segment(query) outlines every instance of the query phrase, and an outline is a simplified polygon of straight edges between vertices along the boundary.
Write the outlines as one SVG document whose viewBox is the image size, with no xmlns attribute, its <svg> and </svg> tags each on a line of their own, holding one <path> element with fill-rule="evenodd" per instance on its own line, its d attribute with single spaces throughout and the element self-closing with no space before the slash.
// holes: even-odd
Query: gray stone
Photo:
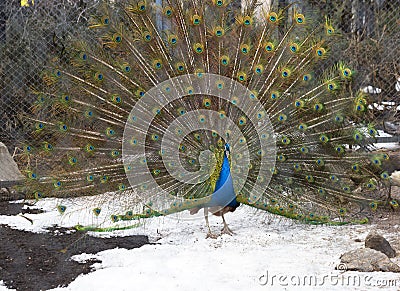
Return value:
<svg viewBox="0 0 400 291">
<path fill-rule="evenodd" d="M 400 238 L 395 238 L 397 239 L 392 239 L 390 240 L 390 244 L 396 252 L 396 256 L 399 256 L 400 258 Z"/>
<path fill-rule="evenodd" d="M 9 153 L 7 148 L 4 144 L 0 142 L 0 187 L 9 187 L 14 185 L 23 180 L 23 177 L 18 168 L 17 165 Z"/>
<path fill-rule="evenodd" d="M 344 253 L 341 257 L 341 264 L 344 264 L 346 270 L 366 272 L 378 271 L 389 272 L 400 272 L 400 267 L 389 259 L 386 255 L 381 252 L 368 248 L 361 248 Z"/>
<path fill-rule="evenodd" d="M 395 186 L 400 187 L 400 170 L 397 170 L 393 172 L 390 177 L 391 185 Z M 400 165 L 399 166 L 400 168 Z"/>
<path fill-rule="evenodd" d="M 390 258 L 392 258 L 396 256 L 396 251 L 392 248 L 390 244 L 384 237 L 373 231 L 371 232 L 370 232 L 366 238 L 365 243 L 365 247 L 379 251 L 383 253 Z"/>
</svg>

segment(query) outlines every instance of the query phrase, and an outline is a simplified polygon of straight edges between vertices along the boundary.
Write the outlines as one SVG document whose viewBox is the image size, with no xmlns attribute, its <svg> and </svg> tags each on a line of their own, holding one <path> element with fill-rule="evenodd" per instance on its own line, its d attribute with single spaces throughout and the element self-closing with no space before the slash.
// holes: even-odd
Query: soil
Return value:
<svg viewBox="0 0 400 291">
<path fill-rule="evenodd" d="M 133 236 L 106 238 L 93 237 L 84 232 L 63 228 L 54 227 L 48 229 L 47 233 L 35 233 L 13 229 L 6 225 L 0 225 L 0 279 L 6 287 L 18 290 L 46 290 L 60 286 L 66 286 L 81 274 L 86 274 L 92 271 L 91 265 L 99 261 L 94 259 L 86 261 L 85 263 L 79 263 L 71 259 L 72 256 L 83 253 L 96 253 L 104 250 L 116 248 L 116 247 L 130 249 L 137 248 L 149 243 L 148 236 Z M 0 202 L 0 213 L 4 215 L 15 215 L 21 213 L 36 213 L 37 209 L 22 209 L 23 204 L 11 204 L 7 202 Z"/>
</svg>

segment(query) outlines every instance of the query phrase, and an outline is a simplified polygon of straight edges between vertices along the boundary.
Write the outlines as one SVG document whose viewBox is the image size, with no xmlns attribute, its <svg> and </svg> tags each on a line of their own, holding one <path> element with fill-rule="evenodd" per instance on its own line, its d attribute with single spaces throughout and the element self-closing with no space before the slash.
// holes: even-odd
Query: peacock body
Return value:
<svg viewBox="0 0 400 291">
<path fill-rule="evenodd" d="M 386 153 L 373 154 L 369 152 L 377 131 L 368 119 L 368 95 L 349 90 L 354 72 L 343 63 L 324 69 L 332 48 L 339 35 L 328 19 L 322 24 L 315 22 L 293 6 L 277 11 L 264 9 L 255 1 L 247 1 L 240 10 L 226 0 L 167 0 L 161 5 L 148 1 L 131 1 L 123 7 L 104 4 L 92 18 L 87 32 L 99 40 L 95 44 L 78 37 L 70 47 L 53 58 L 48 70 L 43 73 L 43 85 L 32 90 L 39 97 L 26 121 L 32 138 L 25 143 L 23 157 L 28 193 L 37 200 L 46 197 L 59 197 L 58 211 L 65 216 L 76 197 L 92 196 L 78 209 L 93 216 L 105 218 L 83 226 L 87 229 L 103 229 L 110 221 L 116 228 L 123 222 L 189 210 L 194 213 L 201 209 L 220 215 L 236 209 L 241 203 L 276 214 L 311 223 L 332 223 L 365 222 L 369 212 L 381 207 L 398 207 L 398 203 L 388 195 L 389 174 L 383 169 L 389 157 Z"/>
</svg>

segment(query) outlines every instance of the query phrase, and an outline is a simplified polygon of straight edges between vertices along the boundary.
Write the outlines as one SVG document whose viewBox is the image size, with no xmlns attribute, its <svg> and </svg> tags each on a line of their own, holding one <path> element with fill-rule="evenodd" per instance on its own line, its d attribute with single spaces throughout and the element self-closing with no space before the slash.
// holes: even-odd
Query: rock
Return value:
<svg viewBox="0 0 400 291">
<path fill-rule="evenodd" d="M 25 194 L 21 192 L 19 192 L 11 188 L 1 188 L 0 191 L 0 203 L 4 201 L 8 201 L 24 199 L 25 198 Z"/>
<path fill-rule="evenodd" d="M 0 142 L 0 187 L 8 187 L 12 186 L 16 184 L 20 181 L 24 179 L 18 168 L 17 165 L 9 153 L 7 148 L 4 144 Z"/>
<path fill-rule="evenodd" d="M 392 199 L 393 199 L 399 202 L 400 204 L 399 200 L 400 202 L 400 186 L 392 186 L 391 189 L 390 195 Z"/>
<path fill-rule="evenodd" d="M 392 262 L 386 255 L 379 251 L 373 249 L 367 248 L 363 248 L 350 251 L 345 253 L 340 257 L 341 259 L 342 271 L 343 269 L 343 263 L 346 270 L 358 271 L 365 272 L 379 271 L 388 272 L 400 272 L 400 266 Z"/>
<path fill-rule="evenodd" d="M 365 243 L 365 247 L 379 251 L 383 253 L 390 258 L 392 258 L 396 256 L 396 252 L 391 246 L 389 242 L 382 236 L 375 232 L 370 232 L 366 238 Z"/>
<path fill-rule="evenodd" d="M 400 238 L 396 238 L 398 239 L 392 239 L 390 242 L 391 245 L 396 252 L 397 256 L 400 256 Z"/>
<path fill-rule="evenodd" d="M 390 177 L 391 184 L 394 186 L 400 187 L 400 171 L 397 170 L 393 172 Z"/>
</svg>

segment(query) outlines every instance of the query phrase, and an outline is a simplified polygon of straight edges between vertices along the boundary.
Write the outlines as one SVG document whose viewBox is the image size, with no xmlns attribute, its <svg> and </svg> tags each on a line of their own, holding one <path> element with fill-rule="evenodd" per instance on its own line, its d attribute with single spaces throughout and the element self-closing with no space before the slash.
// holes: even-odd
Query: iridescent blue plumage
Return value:
<svg viewBox="0 0 400 291">
<path fill-rule="evenodd" d="M 216 183 L 215 190 L 210 201 L 207 205 L 209 207 L 213 207 L 218 206 L 223 207 L 228 206 L 236 208 L 241 204 L 237 202 L 235 191 L 234 191 L 232 178 L 230 170 L 230 165 L 228 157 L 230 150 L 229 144 L 226 144 L 225 147 L 224 156 L 222 166 L 219 177 Z"/>
</svg>

